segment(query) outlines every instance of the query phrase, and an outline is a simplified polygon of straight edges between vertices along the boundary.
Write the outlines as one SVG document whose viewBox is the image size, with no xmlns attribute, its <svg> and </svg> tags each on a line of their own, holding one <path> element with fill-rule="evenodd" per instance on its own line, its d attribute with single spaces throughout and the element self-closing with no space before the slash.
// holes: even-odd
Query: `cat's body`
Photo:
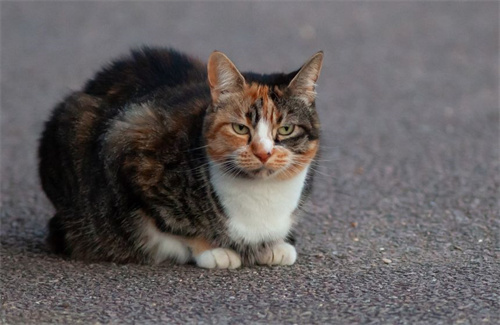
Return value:
<svg viewBox="0 0 500 325">
<path fill-rule="evenodd" d="M 41 180 L 44 189 L 57 211 L 49 224 L 49 242 L 55 250 L 82 260 L 148 263 L 158 263 L 170 258 L 181 263 L 192 261 L 203 267 L 237 268 L 242 261 L 246 264 L 293 264 L 297 255 L 293 246 L 285 242 L 291 233 L 298 209 L 310 190 L 314 160 L 319 142 L 319 129 L 313 98 L 302 88 L 308 86 L 306 81 L 296 77 L 299 73 L 264 75 L 249 73 L 240 74 L 224 54 L 215 51 L 209 60 L 208 73 L 204 64 L 172 50 L 160 49 L 143 49 L 113 64 L 96 75 L 81 92 L 75 92 L 57 106 L 43 133 L 39 151 Z M 313 71 L 299 72 L 302 77 L 316 80 L 321 66 L 321 53 L 319 59 L 313 59 Z M 286 125 L 277 123 L 279 119 L 288 121 Z"/>
</svg>

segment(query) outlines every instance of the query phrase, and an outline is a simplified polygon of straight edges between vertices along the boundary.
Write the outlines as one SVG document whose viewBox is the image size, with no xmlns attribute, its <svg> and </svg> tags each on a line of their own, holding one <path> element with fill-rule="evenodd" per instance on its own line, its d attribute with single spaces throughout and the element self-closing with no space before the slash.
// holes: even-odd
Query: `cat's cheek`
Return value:
<svg viewBox="0 0 500 325">
<path fill-rule="evenodd" d="M 319 141 L 311 141 L 308 145 L 308 150 L 300 154 L 296 153 L 290 153 L 290 159 L 291 163 L 283 170 L 278 175 L 277 179 L 283 180 L 295 177 L 296 175 L 300 173 L 309 166 L 314 159 L 317 153 L 319 145 Z"/>
<path fill-rule="evenodd" d="M 276 151 L 266 165 L 267 168 L 270 169 L 275 172 L 285 168 L 291 164 L 291 154 L 288 150 L 279 148 Z"/>
<path fill-rule="evenodd" d="M 250 171 L 255 170 L 261 167 L 262 167 L 262 163 L 255 157 L 251 151 L 248 146 L 247 146 L 237 151 L 235 160 L 238 167 L 244 170 Z"/>
<path fill-rule="evenodd" d="M 221 128 L 214 136 L 207 138 L 207 152 L 210 158 L 215 161 L 219 162 L 224 161 L 228 158 L 235 155 L 240 149 L 246 147 L 247 143 L 247 136 L 235 135 L 233 131 L 229 130 L 230 126 L 227 125 Z"/>
<path fill-rule="evenodd" d="M 297 159 L 293 159 L 303 165 L 309 165 L 314 159 L 315 158 L 318 151 L 319 145 L 319 141 L 315 140 L 317 141 L 312 141 L 309 143 L 308 150 L 297 157 Z"/>
</svg>

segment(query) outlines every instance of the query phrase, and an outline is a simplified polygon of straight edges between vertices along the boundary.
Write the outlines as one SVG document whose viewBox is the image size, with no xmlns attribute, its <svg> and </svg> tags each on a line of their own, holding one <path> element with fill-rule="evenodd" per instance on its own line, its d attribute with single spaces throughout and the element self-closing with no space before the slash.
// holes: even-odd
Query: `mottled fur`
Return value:
<svg viewBox="0 0 500 325">
<path fill-rule="evenodd" d="M 319 122 L 314 106 L 314 85 L 321 67 L 322 54 L 317 54 L 302 73 L 261 75 L 252 73 L 240 73 L 222 53 L 216 52 L 209 59 L 208 72 L 205 64 L 173 50 L 144 48 L 109 65 L 88 82 L 82 91 L 72 93 L 56 107 L 44 130 L 39 149 L 41 182 L 44 190 L 56 209 L 56 215 L 50 220 L 48 241 L 55 251 L 80 260 L 146 263 L 158 263 L 169 258 L 182 263 L 195 259 L 200 266 L 209 267 L 215 258 L 215 266 L 224 267 L 218 254 L 226 255 L 219 248 L 226 248 L 228 267 L 236 267 L 238 255 L 244 264 L 264 263 L 271 264 L 275 253 L 290 249 L 282 241 L 290 242 L 292 229 L 285 236 L 250 243 L 230 237 L 228 226 L 229 214 L 214 186 L 214 176 L 210 168 L 219 168 L 236 179 L 244 179 L 257 184 L 264 181 L 280 182 L 291 179 L 305 170 L 307 174 L 295 215 L 310 191 L 313 173 L 314 159 L 319 147 Z M 297 135 L 289 138 L 274 134 L 282 121 L 297 125 Z M 260 120 L 266 120 L 275 143 L 270 144 L 264 139 L 258 140 L 257 126 Z M 251 129 L 247 137 L 235 134 L 230 123 L 243 123 Z M 259 168 L 269 158 L 266 168 Z M 213 252 L 208 258 L 204 252 Z"/>
</svg>

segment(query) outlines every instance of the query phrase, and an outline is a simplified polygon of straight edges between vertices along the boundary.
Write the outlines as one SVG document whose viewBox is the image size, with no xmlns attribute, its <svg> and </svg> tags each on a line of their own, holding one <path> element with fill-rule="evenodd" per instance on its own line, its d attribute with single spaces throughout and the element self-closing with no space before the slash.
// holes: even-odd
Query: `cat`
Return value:
<svg viewBox="0 0 500 325">
<path fill-rule="evenodd" d="M 109 64 L 88 81 L 81 91 L 73 92 L 56 106 L 42 133 L 39 149 L 39 173 L 43 189 L 57 211 L 49 222 L 48 243 L 55 252 L 83 261 L 154 264 L 169 261 L 180 263 L 193 263 L 202 268 L 237 268 L 243 265 L 293 265 L 297 256 L 292 233 L 300 210 L 310 193 L 319 147 L 320 124 L 315 105 L 315 89 L 323 61 L 323 52 L 316 53 L 300 69 L 290 73 L 257 74 L 252 72 L 241 73 L 224 53 L 216 51 L 211 54 L 207 64 L 170 48 L 143 47 Z"/>
</svg>

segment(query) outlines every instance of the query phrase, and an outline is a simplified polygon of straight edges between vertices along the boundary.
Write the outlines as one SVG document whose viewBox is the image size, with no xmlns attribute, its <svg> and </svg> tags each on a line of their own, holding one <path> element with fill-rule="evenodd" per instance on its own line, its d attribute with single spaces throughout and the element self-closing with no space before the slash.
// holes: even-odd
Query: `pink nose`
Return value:
<svg viewBox="0 0 500 325">
<path fill-rule="evenodd" d="M 269 158 L 271 157 L 272 153 L 273 152 L 261 151 L 257 151 L 259 152 L 254 152 L 254 154 L 262 163 L 266 163 Z"/>
</svg>

